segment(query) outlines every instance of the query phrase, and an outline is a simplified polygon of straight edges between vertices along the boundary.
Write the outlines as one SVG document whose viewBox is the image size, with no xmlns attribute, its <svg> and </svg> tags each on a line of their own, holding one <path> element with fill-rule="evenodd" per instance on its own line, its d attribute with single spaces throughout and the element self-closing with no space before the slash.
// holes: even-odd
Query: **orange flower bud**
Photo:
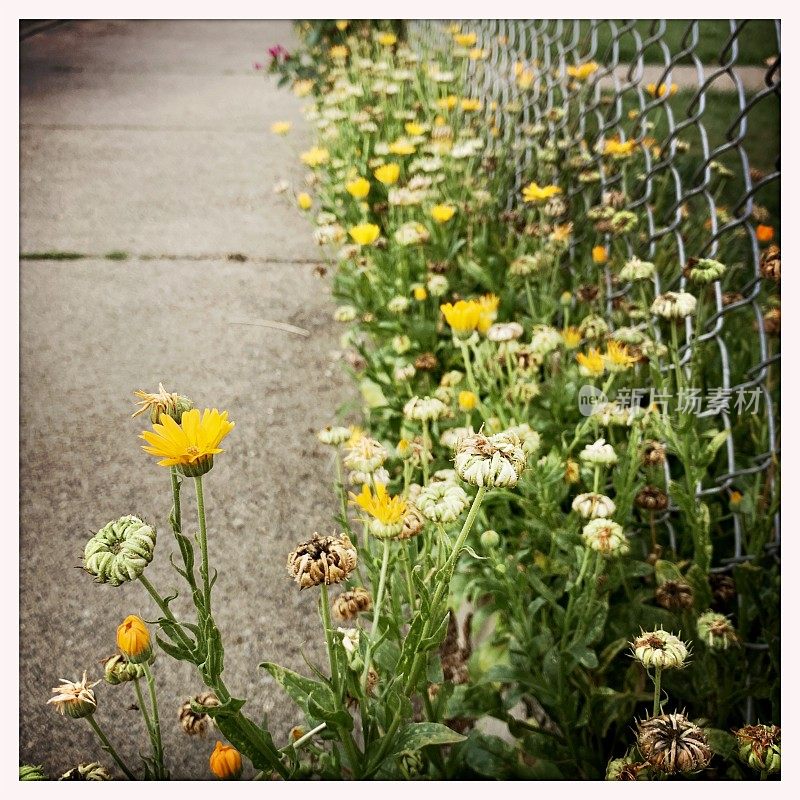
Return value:
<svg viewBox="0 0 800 800">
<path fill-rule="evenodd" d="M 214 751 L 211 754 L 209 760 L 209 766 L 212 773 L 218 778 L 224 780 L 238 779 L 242 771 L 242 758 L 239 752 L 233 747 L 217 741 Z"/>
<path fill-rule="evenodd" d="M 762 224 L 757 226 L 756 233 L 757 240 L 761 243 L 769 243 L 774 237 L 774 228 L 771 226 Z"/>
<path fill-rule="evenodd" d="M 135 615 L 129 615 L 117 629 L 117 645 L 122 654 L 132 663 L 142 663 L 148 661 L 152 655 L 152 651 L 149 632 L 146 625 L 142 619 Z"/>
<path fill-rule="evenodd" d="M 595 264 L 603 264 L 607 261 L 608 255 L 606 249 L 603 245 L 598 245 L 592 248 L 592 257 Z"/>
</svg>

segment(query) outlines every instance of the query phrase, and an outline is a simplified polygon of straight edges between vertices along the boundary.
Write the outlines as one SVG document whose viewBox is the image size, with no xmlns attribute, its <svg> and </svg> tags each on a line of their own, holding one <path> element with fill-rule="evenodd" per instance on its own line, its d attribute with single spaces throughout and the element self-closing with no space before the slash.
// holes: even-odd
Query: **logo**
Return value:
<svg viewBox="0 0 800 800">
<path fill-rule="evenodd" d="M 591 416 L 597 406 L 608 402 L 608 398 L 604 392 L 592 385 L 586 384 L 581 387 L 578 394 L 578 400 L 579 410 L 582 415 L 586 417 Z"/>
</svg>

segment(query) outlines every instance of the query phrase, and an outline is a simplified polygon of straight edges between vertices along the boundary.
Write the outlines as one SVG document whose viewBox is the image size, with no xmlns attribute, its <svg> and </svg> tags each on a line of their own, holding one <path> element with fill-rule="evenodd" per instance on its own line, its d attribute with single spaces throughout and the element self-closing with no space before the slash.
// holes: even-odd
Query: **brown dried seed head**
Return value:
<svg viewBox="0 0 800 800">
<path fill-rule="evenodd" d="M 666 445 L 657 441 L 652 440 L 645 443 L 642 456 L 642 460 L 645 466 L 660 466 L 666 461 Z"/>
<path fill-rule="evenodd" d="M 415 360 L 414 365 L 417 370 L 429 371 L 435 369 L 438 365 L 438 359 L 433 353 L 427 352 L 419 355 Z"/>
<path fill-rule="evenodd" d="M 768 247 L 761 255 L 760 266 L 761 275 L 766 279 L 779 283 L 781 278 L 781 258 L 780 247 L 773 244 Z"/>
<path fill-rule="evenodd" d="M 289 555 L 287 561 L 287 570 L 290 575 L 302 589 L 322 584 L 329 584 L 342 582 L 357 565 L 357 553 L 346 534 L 342 534 L 340 538 L 333 536 L 320 537 L 316 532 L 311 539 L 295 548 Z"/>
<path fill-rule="evenodd" d="M 409 502 L 407 502 L 406 513 L 403 519 L 403 528 L 396 538 L 400 540 L 408 540 L 418 535 L 423 530 L 426 520 L 416 506 Z"/>
<path fill-rule="evenodd" d="M 711 758 L 712 752 L 707 743 L 704 732 L 682 714 L 676 713 L 649 718 L 639 723 L 637 733 L 637 745 L 640 753 L 653 768 L 667 774 L 694 772 L 706 768 Z"/>
<path fill-rule="evenodd" d="M 646 485 L 635 495 L 635 502 L 638 507 L 645 510 L 654 511 L 660 511 L 666 509 L 668 505 L 668 497 L 662 490 L 655 486 L 651 485 Z"/>
<path fill-rule="evenodd" d="M 370 594 L 363 587 L 358 587 L 351 590 L 346 591 L 339 595 L 332 604 L 333 610 L 337 617 L 345 621 L 355 619 L 359 613 L 364 613 L 372 609 L 372 600 Z"/>
<path fill-rule="evenodd" d="M 655 598 L 659 605 L 669 610 L 677 610 L 686 609 L 692 607 L 694 602 L 694 598 L 693 591 L 690 585 L 683 582 L 672 580 L 667 580 L 656 589 Z"/>
<path fill-rule="evenodd" d="M 732 576 L 719 573 L 711 573 L 709 576 L 709 583 L 712 593 L 712 606 L 717 610 L 721 607 L 727 607 L 736 596 L 736 587 L 735 582 Z"/>
<path fill-rule="evenodd" d="M 194 711 L 191 706 L 192 701 L 188 699 L 180 707 L 178 716 L 181 727 L 186 734 L 192 736 L 204 736 L 207 732 L 209 726 L 213 725 L 213 721 L 208 714 Z M 215 693 L 209 691 L 196 695 L 194 701 L 196 704 L 208 707 L 213 707 L 221 705 Z"/>
</svg>

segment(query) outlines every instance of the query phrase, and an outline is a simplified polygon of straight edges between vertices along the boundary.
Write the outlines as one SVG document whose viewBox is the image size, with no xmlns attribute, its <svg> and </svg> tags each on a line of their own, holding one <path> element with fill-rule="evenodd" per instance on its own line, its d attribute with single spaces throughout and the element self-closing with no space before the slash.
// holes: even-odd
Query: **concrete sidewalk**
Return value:
<svg viewBox="0 0 800 800">
<path fill-rule="evenodd" d="M 304 672 L 303 655 L 322 664 L 325 650 L 312 593 L 299 594 L 284 570 L 287 552 L 315 530 L 330 531 L 336 506 L 330 487 L 332 466 L 314 434 L 353 393 L 350 382 L 329 356 L 337 340 L 328 283 L 313 272 L 321 256 L 312 243 L 310 225 L 272 186 L 283 177 L 299 188 L 304 174 L 296 155 L 311 139 L 300 118 L 300 102 L 250 67 L 274 43 L 292 44 L 289 22 L 76 22 L 34 36 L 21 43 L 22 253 L 52 254 L 69 251 L 95 257 L 76 261 L 26 260 L 21 263 L 21 481 L 20 762 L 43 764 L 52 778 L 82 761 L 98 760 L 112 767 L 85 723 L 62 718 L 45 703 L 59 678 L 101 677 L 100 659 L 115 651 L 115 627 L 130 612 L 154 619 L 156 609 L 139 585 L 97 586 L 77 566 L 90 533 L 121 514 L 135 513 L 157 524 L 161 537 L 148 576 L 165 593 L 181 586 L 167 559 L 175 549 L 167 524 L 170 501 L 168 472 L 139 450 L 140 420 L 130 421 L 134 389 L 165 386 L 190 395 L 198 405 L 226 408 L 237 425 L 205 483 L 212 565 L 219 570 L 214 606 L 226 646 L 226 680 L 236 696 L 248 698 L 247 712 L 259 722 L 265 712 L 279 746 L 301 715 L 256 665 L 270 659 Z M 189 665 L 177 664 L 161 654 L 155 665 L 169 765 L 175 778 L 206 778 L 213 739 L 191 740 L 178 727 L 177 710 L 182 700 L 203 688 Z M 131 686 L 99 686 L 97 718 L 131 765 L 148 743 Z M 184 485 L 185 532 L 196 530 L 192 485 Z M 308 338 L 250 323 L 267 319 L 308 329 Z M 278 140 L 268 129 L 278 118 L 296 122 L 292 136 Z M 114 251 L 129 254 L 128 261 L 102 259 Z M 185 596 L 174 605 L 189 615 Z"/>
</svg>

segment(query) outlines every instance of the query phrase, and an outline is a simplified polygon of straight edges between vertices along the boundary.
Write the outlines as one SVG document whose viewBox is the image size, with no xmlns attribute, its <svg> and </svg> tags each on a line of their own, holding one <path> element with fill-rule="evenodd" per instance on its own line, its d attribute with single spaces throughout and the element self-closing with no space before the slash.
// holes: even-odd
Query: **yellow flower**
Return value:
<svg viewBox="0 0 800 800">
<path fill-rule="evenodd" d="M 573 326 L 570 326 L 562 331 L 562 337 L 564 344 L 567 349 L 575 349 L 580 343 L 582 338 L 579 329 Z"/>
<path fill-rule="evenodd" d="M 374 170 L 374 176 L 379 182 L 385 185 L 389 185 L 393 184 L 398 180 L 400 172 L 400 166 L 396 163 L 387 163 Z"/>
<path fill-rule="evenodd" d="M 395 34 L 388 32 L 380 32 L 376 38 L 378 43 L 382 46 L 388 47 L 393 45 L 397 42 L 397 38 Z"/>
<path fill-rule="evenodd" d="M 460 103 L 462 111 L 468 112 L 472 112 L 481 110 L 482 104 L 480 100 L 476 98 L 463 98 Z"/>
<path fill-rule="evenodd" d="M 118 626 L 116 639 L 118 648 L 126 659 L 132 663 L 142 663 L 149 660 L 152 652 L 149 630 L 143 620 L 135 615 L 130 615 Z"/>
<path fill-rule="evenodd" d="M 279 135 L 285 135 L 290 131 L 292 127 L 292 123 L 289 121 L 277 121 L 272 124 L 271 129 L 272 133 Z"/>
<path fill-rule="evenodd" d="M 217 741 L 214 750 L 209 759 L 209 766 L 211 771 L 217 778 L 225 780 L 233 779 L 237 779 L 240 775 L 242 771 L 242 758 L 239 752 L 234 747 L 224 744 L 220 741 Z"/>
<path fill-rule="evenodd" d="M 374 243 L 380 234 L 380 229 L 378 225 L 370 223 L 362 223 L 349 229 L 350 236 L 360 245 L 365 246 Z"/>
<path fill-rule="evenodd" d="M 330 57 L 334 60 L 345 60 L 349 52 L 347 47 L 343 45 L 336 45 L 330 48 L 329 53 Z"/>
<path fill-rule="evenodd" d="M 633 140 L 626 140 L 622 141 L 615 139 L 610 139 L 605 142 L 603 151 L 604 155 L 619 156 L 626 156 L 630 155 L 636 146 L 636 142 Z"/>
<path fill-rule="evenodd" d="M 143 451 L 162 459 L 158 464 L 166 467 L 177 466 L 184 475 L 196 478 L 212 469 L 214 455 L 223 452 L 218 446 L 236 424 L 228 421 L 228 411 L 220 412 L 216 409 L 204 409 L 202 419 L 198 408 L 183 412 L 180 425 L 168 416 L 162 414 L 161 423 L 153 425 L 153 431 L 144 431 L 140 436 L 150 446 L 142 446 Z"/>
<path fill-rule="evenodd" d="M 301 98 L 309 95 L 313 90 L 314 84 L 311 79 L 297 81 L 293 86 L 293 91 L 296 96 Z"/>
<path fill-rule="evenodd" d="M 336 20 L 336 27 L 339 31 L 343 32 L 348 28 L 349 24 L 349 20 Z"/>
<path fill-rule="evenodd" d="M 625 346 L 613 340 L 608 342 L 606 354 L 604 356 L 609 372 L 619 372 L 627 369 L 636 363 L 637 359 L 629 354 Z"/>
<path fill-rule="evenodd" d="M 584 80 L 590 76 L 599 69 L 599 65 L 594 60 L 580 65 L 567 67 L 567 74 L 571 77 L 575 78 L 579 80 Z"/>
<path fill-rule="evenodd" d="M 301 154 L 300 158 L 303 163 L 313 168 L 326 163 L 329 159 L 329 153 L 327 149 L 316 146 Z"/>
<path fill-rule="evenodd" d="M 428 296 L 427 289 L 423 286 L 419 285 L 413 288 L 413 293 L 414 299 L 421 302 L 426 300 Z"/>
<path fill-rule="evenodd" d="M 528 89 L 533 83 L 535 77 L 534 73 L 530 70 L 525 69 L 521 71 L 517 77 L 517 84 L 521 90 Z"/>
<path fill-rule="evenodd" d="M 389 152 L 395 155 L 409 155 L 415 153 L 416 149 L 412 143 L 405 139 L 399 139 L 390 144 L 388 148 Z"/>
<path fill-rule="evenodd" d="M 426 127 L 420 124 L 415 121 L 410 121 L 405 123 L 404 127 L 406 132 L 410 136 L 420 136 L 425 133 Z"/>
<path fill-rule="evenodd" d="M 369 193 L 370 189 L 370 185 L 369 181 L 362 177 L 359 177 L 346 183 L 345 187 L 348 193 L 353 197 L 357 199 L 364 199 Z"/>
<path fill-rule="evenodd" d="M 459 407 L 465 411 L 470 411 L 476 408 L 478 401 L 477 395 L 471 391 L 466 390 L 459 392 L 458 399 Z"/>
<path fill-rule="evenodd" d="M 523 201 L 532 203 L 539 202 L 546 200 L 563 192 L 560 188 L 554 185 L 548 185 L 541 188 L 536 182 L 532 182 L 523 188 Z"/>
<path fill-rule="evenodd" d="M 657 86 L 655 83 L 649 83 L 646 87 L 647 92 L 654 97 L 663 97 L 668 91 L 670 95 L 674 95 L 678 90 L 678 85 L 673 82 L 668 90 L 666 84 L 662 83 Z"/>
<path fill-rule="evenodd" d="M 483 313 L 483 308 L 479 302 L 472 300 L 467 301 L 459 300 L 454 305 L 450 303 L 441 305 L 440 309 L 454 334 L 460 337 L 467 338 L 477 329 Z"/>
<path fill-rule="evenodd" d="M 466 33 L 458 33 L 454 34 L 454 42 L 461 47 L 471 47 L 475 45 L 477 41 L 477 34 L 473 32 Z"/>
<path fill-rule="evenodd" d="M 564 243 L 568 242 L 573 228 L 573 224 L 572 222 L 560 225 L 555 225 L 549 237 L 551 241 L 556 242 Z"/>
<path fill-rule="evenodd" d="M 590 377 L 600 377 L 605 371 L 605 363 L 601 354 L 596 348 L 591 348 L 588 354 L 578 353 L 576 359 L 579 365 L 579 369 L 582 375 Z"/>
<path fill-rule="evenodd" d="M 443 110 L 453 110 L 458 103 L 458 98 L 452 94 L 437 100 L 437 106 Z"/>
<path fill-rule="evenodd" d="M 468 57 L 472 60 L 479 60 L 487 58 L 488 52 L 481 48 L 474 48 L 468 51 Z"/>
<path fill-rule="evenodd" d="M 485 334 L 497 318 L 497 310 L 499 306 L 499 297 L 493 294 L 488 294 L 481 297 L 478 302 L 481 309 L 481 314 L 477 328 L 481 334 Z"/>
<path fill-rule="evenodd" d="M 407 509 L 406 502 L 399 496 L 390 496 L 382 483 L 375 483 L 375 495 L 373 495 L 368 484 L 363 484 L 361 493 L 357 495 L 351 492 L 350 497 L 352 502 L 360 507 L 384 525 L 392 525 L 402 521 Z"/>
<path fill-rule="evenodd" d="M 313 203 L 313 198 L 307 193 L 303 192 L 297 195 L 297 201 L 298 207 L 302 210 L 308 210 L 312 207 Z"/>
<path fill-rule="evenodd" d="M 431 216 L 437 223 L 445 223 L 451 219 L 457 210 L 454 206 L 446 204 L 437 204 L 431 208 Z"/>
<path fill-rule="evenodd" d="M 608 259 L 608 254 L 605 246 L 601 245 L 597 245 L 592 248 L 592 258 L 595 264 L 601 265 L 606 263 Z"/>
</svg>

